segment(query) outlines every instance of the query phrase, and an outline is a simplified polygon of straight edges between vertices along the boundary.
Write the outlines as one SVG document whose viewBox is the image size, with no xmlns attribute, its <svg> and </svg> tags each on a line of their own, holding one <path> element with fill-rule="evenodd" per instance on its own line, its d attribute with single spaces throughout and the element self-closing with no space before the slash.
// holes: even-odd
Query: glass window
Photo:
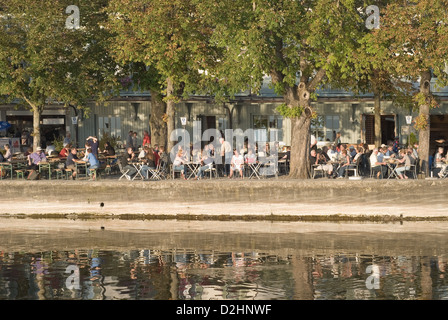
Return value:
<svg viewBox="0 0 448 320">
<path fill-rule="evenodd" d="M 316 137 L 317 141 L 323 141 L 324 139 L 324 129 L 325 131 L 324 124 L 324 118 L 322 115 L 318 115 L 316 118 L 312 118 L 311 121 L 311 134 L 312 134 Z"/>
<path fill-rule="evenodd" d="M 328 139 L 333 142 L 336 136 L 336 134 L 339 130 L 340 128 L 339 121 L 340 123 L 339 116 L 337 115 L 326 115 L 325 118 L 325 122 L 326 134 L 325 139 Z"/>
<path fill-rule="evenodd" d="M 253 115 L 252 119 L 253 121 L 253 128 L 255 132 L 255 138 L 259 141 L 268 141 L 269 137 L 271 137 L 271 131 L 276 141 L 283 141 L 283 117 L 276 115 Z M 263 133 L 262 129 L 266 130 Z"/>
</svg>

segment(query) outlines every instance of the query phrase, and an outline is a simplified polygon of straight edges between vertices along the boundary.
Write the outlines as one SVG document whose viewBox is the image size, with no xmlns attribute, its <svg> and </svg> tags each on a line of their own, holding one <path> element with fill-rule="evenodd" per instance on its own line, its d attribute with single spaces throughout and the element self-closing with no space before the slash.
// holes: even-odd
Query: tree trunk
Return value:
<svg viewBox="0 0 448 320">
<path fill-rule="evenodd" d="M 307 179 L 311 176 L 310 153 L 310 130 L 312 114 L 310 95 L 305 85 L 302 82 L 297 89 L 297 95 L 293 93 L 289 92 L 285 99 L 287 104 L 291 107 L 296 107 L 301 106 L 303 110 L 302 114 L 297 118 L 291 118 L 291 144 L 290 167 L 290 172 L 289 176 L 292 178 Z"/>
<path fill-rule="evenodd" d="M 41 147 L 41 141 L 40 120 L 42 112 L 42 108 L 38 106 L 32 106 L 33 116 L 33 135 L 32 133 L 33 139 L 33 150 L 36 151 L 37 147 Z"/>
<path fill-rule="evenodd" d="M 167 147 L 167 123 L 163 119 L 164 114 L 166 113 L 167 105 L 163 100 L 162 95 L 158 92 L 154 90 L 150 90 L 151 96 L 151 114 L 149 122 L 151 131 L 151 144 L 153 145 L 158 144 L 159 146 L 163 146 Z"/>
<path fill-rule="evenodd" d="M 374 141 L 375 147 L 379 148 L 381 146 L 382 142 L 382 138 L 381 117 L 381 94 L 378 90 L 374 90 L 374 131 L 375 137 Z"/>
<path fill-rule="evenodd" d="M 166 104 L 167 104 L 166 112 L 167 116 L 167 152 L 170 152 L 173 147 L 176 143 L 173 141 L 171 141 L 170 137 L 171 133 L 175 130 L 175 112 L 174 89 L 174 83 L 172 79 L 171 78 L 167 78 L 167 94 L 166 96 L 167 100 Z"/>
<path fill-rule="evenodd" d="M 428 166 L 430 142 L 430 119 L 429 115 L 430 111 L 430 107 L 428 103 L 419 106 L 419 117 L 426 117 L 427 124 L 425 128 L 419 130 L 419 165 L 425 176 L 428 176 L 428 172 L 429 168 Z M 429 71 L 426 71 L 421 74 L 420 87 L 420 93 L 422 93 L 427 97 L 431 94 L 430 85 L 431 75 Z"/>
</svg>

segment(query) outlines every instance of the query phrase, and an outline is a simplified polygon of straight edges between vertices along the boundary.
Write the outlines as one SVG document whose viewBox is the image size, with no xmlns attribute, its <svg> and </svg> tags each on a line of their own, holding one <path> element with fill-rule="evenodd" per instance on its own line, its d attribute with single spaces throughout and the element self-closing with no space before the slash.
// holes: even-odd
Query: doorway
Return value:
<svg viewBox="0 0 448 320">
<path fill-rule="evenodd" d="M 395 124 L 396 120 L 396 115 L 381 115 L 381 131 L 382 135 L 381 144 L 388 144 L 388 142 L 393 141 L 396 135 L 396 128 Z M 365 115 L 365 135 L 366 143 L 372 145 L 375 143 L 375 126 L 374 115 Z"/>
</svg>

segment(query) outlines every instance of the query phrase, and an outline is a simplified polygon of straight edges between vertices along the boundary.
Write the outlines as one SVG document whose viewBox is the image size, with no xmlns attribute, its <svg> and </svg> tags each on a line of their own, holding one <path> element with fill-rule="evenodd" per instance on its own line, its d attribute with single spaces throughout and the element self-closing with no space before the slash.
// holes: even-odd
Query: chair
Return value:
<svg viewBox="0 0 448 320">
<path fill-rule="evenodd" d="M 409 170 L 405 170 L 404 172 L 405 176 L 407 172 L 411 173 L 413 178 L 416 179 L 417 179 L 417 165 L 415 164 L 411 164 Z M 448 174 L 448 172 L 447 170 L 444 177 Z"/>
<path fill-rule="evenodd" d="M 68 180 L 73 174 L 73 169 L 65 169 L 65 178 Z"/>
<path fill-rule="evenodd" d="M 119 179 L 120 180 L 124 177 L 126 177 L 126 179 L 130 180 L 130 178 L 127 174 L 129 171 L 129 169 L 125 170 L 124 169 L 119 161 L 118 166 L 121 174 L 122 174 Z"/>
<path fill-rule="evenodd" d="M 99 176 L 99 169 L 91 169 L 93 168 L 89 169 L 90 175 L 90 179 L 93 180 L 97 180 L 97 179 Z"/>
<path fill-rule="evenodd" d="M 355 177 L 357 177 L 359 172 L 359 165 L 361 160 L 361 156 L 360 158 L 359 156 L 355 163 L 352 163 L 348 165 L 345 172 L 345 176 L 348 177 L 348 173 L 351 171 L 353 171 Z"/>
<path fill-rule="evenodd" d="M 149 168 L 147 172 L 147 177 L 145 178 L 152 180 L 159 180 L 166 179 L 166 169 L 167 165 L 165 162 L 159 161 L 159 162 L 156 168 L 154 169 Z M 148 176 L 151 174 L 151 177 Z"/>
<path fill-rule="evenodd" d="M 56 174 L 56 179 L 62 179 L 64 175 L 63 170 L 63 169 L 58 168 L 54 170 Z"/>
<path fill-rule="evenodd" d="M 322 176 L 323 177 L 327 177 L 327 172 L 323 169 L 322 165 L 318 164 L 313 164 L 312 167 L 312 178 L 314 179 L 319 171 Z"/>
<path fill-rule="evenodd" d="M 17 179 L 23 179 L 25 178 L 24 173 L 26 171 L 22 170 L 15 170 Z"/>
<path fill-rule="evenodd" d="M 171 170 L 170 168 L 172 174 L 172 178 L 175 179 L 175 173 L 180 173 L 183 171 L 181 170 L 176 170 L 175 171 L 174 166 L 172 163 L 170 166 Z"/>
<path fill-rule="evenodd" d="M 218 177 L 218 173 L 216 168 L 214 164 L 213 163 L 210 167 L 205 170 L 204 171 L 205 174 L 209 173 L 210 179 L 212 178 L 212 174 L 214 174 L 215 179 L 216 178 Z"/>
</svg>

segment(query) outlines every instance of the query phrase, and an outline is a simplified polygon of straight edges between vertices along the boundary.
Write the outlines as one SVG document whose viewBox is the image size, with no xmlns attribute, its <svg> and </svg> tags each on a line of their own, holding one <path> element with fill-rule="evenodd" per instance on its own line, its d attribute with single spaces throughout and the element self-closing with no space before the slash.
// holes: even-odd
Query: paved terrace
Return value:
<svg viewBox="0 0 448 320">
<path fill-rule="evenodd" d="M 221 179 L 201 180 L 134 181 L 106 179 L 95 181 L 80 180 L 76 181 L 56 180 L 23 181 L 17 180 L 2 180 L 0 197 L 1 217 L 92 219 L 146 220 L 210 220 L 231 221 L 235 220 L 254 221 L 379 221 L 383 222 L 422 221 L 448 221 L 448 179 L 390 180 L 380 180 L 368 179 L 360 180 L 336 179 L 295 180 L 281 177 L 258 180 Z"/>
</svg>

